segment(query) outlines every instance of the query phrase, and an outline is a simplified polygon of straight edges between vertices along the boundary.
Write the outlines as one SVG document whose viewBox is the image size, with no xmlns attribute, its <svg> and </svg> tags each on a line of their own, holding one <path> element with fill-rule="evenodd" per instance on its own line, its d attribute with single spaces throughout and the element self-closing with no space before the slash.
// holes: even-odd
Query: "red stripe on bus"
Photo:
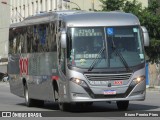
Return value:
<svg viewBox="0 0 160 120">
<path fill-rule="evenodd" d="M 58 80 L 60 78 L 57 76 L 52 76 L 52 80 Z"/>
</svg>

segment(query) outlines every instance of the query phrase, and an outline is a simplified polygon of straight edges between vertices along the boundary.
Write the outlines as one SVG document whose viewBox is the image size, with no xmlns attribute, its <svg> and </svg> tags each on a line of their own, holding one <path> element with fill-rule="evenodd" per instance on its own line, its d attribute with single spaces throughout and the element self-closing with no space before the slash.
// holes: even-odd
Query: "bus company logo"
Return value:
<svg viewBox="0 0 160 120">
<path fill-rule="evenodd" d="M 122 85 L 123 83 L 123 81 L 121 80 L 117 80 L 119 81 L 114 81 L 114 85 Z"/>
<path fill-rule="evenodd" d="M 19 62 L 20 74 L 21 75 L 28 75 L 28 67 L 29 63 L 28 60 L 29 62 L 28 58 L 22 58 L 24 57 L 20 58 Z"/>
</svg>

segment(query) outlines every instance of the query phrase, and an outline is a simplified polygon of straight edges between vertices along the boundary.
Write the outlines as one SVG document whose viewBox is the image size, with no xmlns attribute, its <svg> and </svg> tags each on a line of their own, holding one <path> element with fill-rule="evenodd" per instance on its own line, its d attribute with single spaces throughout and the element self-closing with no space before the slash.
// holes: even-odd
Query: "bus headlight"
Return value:
<svg viewBox="0 0 160 120">
<path fill-rule="evenodd" d="M 78 78 L 71 78 L 71 81 L 79 85 L 83 86 L 87 86 L 87 84 L 85 83 L 86 82 Z"/>
<path fill-rule="evenodd" d="M 145 80 L 145 76 L 141 76 L 139 77 L 138 77 L 134 79 L 133 80 L 134 84 L 137 84 L 144 80 Z"/>
</svg>

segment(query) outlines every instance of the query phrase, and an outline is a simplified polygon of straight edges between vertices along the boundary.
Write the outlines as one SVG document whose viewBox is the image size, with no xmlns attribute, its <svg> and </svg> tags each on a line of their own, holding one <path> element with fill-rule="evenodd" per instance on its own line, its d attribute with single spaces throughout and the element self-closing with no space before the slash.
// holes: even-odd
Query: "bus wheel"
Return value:
<svg viewBox="0 0 160 120">
<path fill-rule="evenodd" d="M 116 104 L 117 102 L 117 106 L 119 110 L 127 110 L 129 105 L 129 101 L 117 101 Z"/>
<path fill-rule="evenodd" d="M 67 103 L 59 102 L 59 94 L 57 90 L 55 90 L 55 101 L 57 101 L 59 106 L 59 109 L 62 111 L 68 111 L 70 106 L 69 105 L 71 104 Z"/>
<path fill-rule="evenodd" d="M 24 88 L 24 94 L 26 106 L 29 107 L 33 106 L 33 104 L 34 100 L 29 98 L 28 89 L 27 85 L 25 83 Z"/>
<path fill-rule="evenodd" d="M 34 100 L 34 104 L 39 107 L 43 107 L 44 105 L 44 100 L 36 100 L 32 99 L 33 102 Z"/>
<path fill-rule="evenodd" d="M 86 102 L 85 105 L 88 106 L 92 106 L 93 104 L 93 102 Z"/>
<path fill-rule="evenodd" d="M 81 108 L 91 106 L 93 105 L 93 102 L 77 102 L 76 105 L 77 106 Z"/>
<path fill-rule="evenodd" d="M 63 103 L 59 102 L 58 105 L 59 103 L 59 109 L 62 111 L 68 111 L 70 108 L 70 104 L 68 103 Z"/>
</svg>

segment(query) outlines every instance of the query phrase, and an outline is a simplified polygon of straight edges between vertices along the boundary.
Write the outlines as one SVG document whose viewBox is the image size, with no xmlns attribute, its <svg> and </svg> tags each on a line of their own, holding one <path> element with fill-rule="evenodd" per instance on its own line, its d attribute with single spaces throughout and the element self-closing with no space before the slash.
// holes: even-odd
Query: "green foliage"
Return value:
<svg viewBox="0 0 160 120">
<path fill-rule="evenodd" d="M 124 6 L 124 1 L 127 1 L 125 0 L 101 0 L 99 1 L 103 4 L 102 7 L 102 11 L 109 11 L 122 10 Z"/>
<path fill-rule="evenodd" d="M 142 4 L 138 2 L 135 0 L 131 1 L 126 1 L 124 7 L 123 6 L 123 11 L 127 12 L 128 13 L 132 13 L 136 15 L 137 17 L 137 15 L 141 15 L 142 9 Z"/>
<path fill-rule="evenodd" d="M 157 13 L 158 8 L 160 8 L 160 6 L 156 3 L 158 3 L 158 0 L 151 0 L 148 7 L 143 9 L 142 4 L 135 0 L 131 1 L 125 0 L 101 0 L 99 1 L 103 4 L 102 7 L 102 11 L 106 11 L 123 10 L 125 12 L 132 13 L 136 15 L 139 19 L 141 23 L 141 25 L 146 27 L 149 33 L 150 39 L 150 46 L 145 48 L 147 56 L 148 56 L 149 60 L 149 61 L 158 63 L 157 62 L 160 60 L 160 13 Z"/>
<path fill-rule="evenodd" d="M 150 42 L 150 46 L 146 48 L 145 49 L 146 52 L 149 58 L 149 61 L 153 63 L 159 63 L 160 53 L 160 40 L 152 39 Z"/>
<path fill-rule="evenodd" d="M 160 3 L 158 1 L 160 0 L 151 0 L 151 1 L 147 9 L 149 9 L 147 10 L 153 14 L 156 14 L 158 9 L 160 6 L 160 5 L 156 3 Z"/>
</svg>

